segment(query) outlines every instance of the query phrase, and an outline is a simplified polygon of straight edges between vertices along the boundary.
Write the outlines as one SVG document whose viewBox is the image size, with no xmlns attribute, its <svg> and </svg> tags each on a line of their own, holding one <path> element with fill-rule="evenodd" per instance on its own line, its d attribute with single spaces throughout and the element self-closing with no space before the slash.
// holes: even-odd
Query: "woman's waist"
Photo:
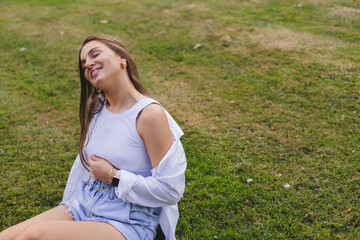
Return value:
<svg viewBox="0 0 360 240">
<path fill-rule="evenodd" d="M 90 177 L 86 182 L 82 182 L 82 184 L 80 184 L 80 190 L 82 193 L 83 194 L 91 196 L 94 196 L 100 194 L 110 195 L 112 196 L 111 198 L 115 196 L 115 188 L 111 183 L 103 181 L 98 180 L 92 177 Z"/>
<path fill-rule="evenodd" d="M 95 215 L 99 215 L 108 217 L 112 216 L 116 218 L 115 214 L 120 216 L 127 213 L 127 216 L 131 212 L 141 214 L 150 215 L 153 217 L 157 218 L 162 208 L 157 208 L 147 207 L 123 201 L 122 199 L 117 197 L 115 191 L 115 187 L 107 182 L 101 181 L 91 177 L 86 182 L 82 182 L 81 186 L 79 190 L 78 200 L 82 205 L 86 209 Z"/>
</svg>

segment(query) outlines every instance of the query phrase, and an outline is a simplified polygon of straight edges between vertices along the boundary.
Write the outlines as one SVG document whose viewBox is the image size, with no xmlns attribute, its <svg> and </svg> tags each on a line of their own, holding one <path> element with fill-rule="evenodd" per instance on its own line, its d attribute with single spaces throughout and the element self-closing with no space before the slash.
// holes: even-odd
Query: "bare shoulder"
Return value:
<svg viewBox="0 0 360 240">
<path fill-rule="evenodd" d="M 156 124 L 156 122 L 163 120 L 167 120 L 165 112 L 163 108 L 159 104 L 153 103 L 154 104 L 150 104 L 143 109 L 139 114 L 138 117 L 138 121 L 142 122 L 146 124 Z"/>
<path fill-rule="evenodd" d="M 158 130 L 162 128 L 169 128 L 169 126 L 165 111 L 164 111 L 163 107 L 158 104 L 154 103 L 156 104 L 150 104 L 143 109 L 139 114 L 137 120 L 137 125 L 138 131 L 140 135 L 141 136 L 144 131 L 148 132 L 149 131 L 154 131 Z"/>
</svg>

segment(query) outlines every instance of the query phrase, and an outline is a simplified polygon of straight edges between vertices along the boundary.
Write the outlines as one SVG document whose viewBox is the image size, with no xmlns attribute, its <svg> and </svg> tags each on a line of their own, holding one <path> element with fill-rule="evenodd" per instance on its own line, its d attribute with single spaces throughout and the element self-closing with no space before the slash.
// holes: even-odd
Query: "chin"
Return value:
<svg viewBox="0 0 360 240">
<path fill-rule="evenodd" d="M 101 80 L 96 79 L 95 82 L 93 79 L 93 84 L 92 84 L 95 88 L 99 89 L 103 89 L 105 87 L 104 84 L 102 84 Z"/>
<path fill-rule="evenodd" d="M 106 91 L 110 88 L 107 87 L 103 85 L 105 84 L 97 84 L 95 85 L 97 89 L 102 89 L 100 90 Z"/>
</svg>

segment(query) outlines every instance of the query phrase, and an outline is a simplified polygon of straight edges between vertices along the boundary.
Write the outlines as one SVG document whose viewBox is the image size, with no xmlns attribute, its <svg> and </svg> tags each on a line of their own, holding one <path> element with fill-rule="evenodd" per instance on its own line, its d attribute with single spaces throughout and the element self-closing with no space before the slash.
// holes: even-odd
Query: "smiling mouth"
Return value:
<svg viewBox="0 0 360 240">
<path fill-rule="evenodd" d="M 91 77 L 94 78 L 102 68 L 96 68 L 98 69 L 94 69 L 91 73 Z"/>
</svg>

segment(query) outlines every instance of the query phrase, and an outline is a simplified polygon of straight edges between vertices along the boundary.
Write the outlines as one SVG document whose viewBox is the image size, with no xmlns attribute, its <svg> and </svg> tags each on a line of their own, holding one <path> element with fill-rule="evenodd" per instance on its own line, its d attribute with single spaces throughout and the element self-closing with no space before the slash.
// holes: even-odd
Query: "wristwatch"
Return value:
<svg viewBox="0 0 360 240">
<path fill-rule="evenodd" d="M 116 187 L 118 187 L 120 179 L 116 176 L 118 175 L 116 173 L 115 175 L 112 179 L 112 180 L 111 184 Z"/>
</svg>

